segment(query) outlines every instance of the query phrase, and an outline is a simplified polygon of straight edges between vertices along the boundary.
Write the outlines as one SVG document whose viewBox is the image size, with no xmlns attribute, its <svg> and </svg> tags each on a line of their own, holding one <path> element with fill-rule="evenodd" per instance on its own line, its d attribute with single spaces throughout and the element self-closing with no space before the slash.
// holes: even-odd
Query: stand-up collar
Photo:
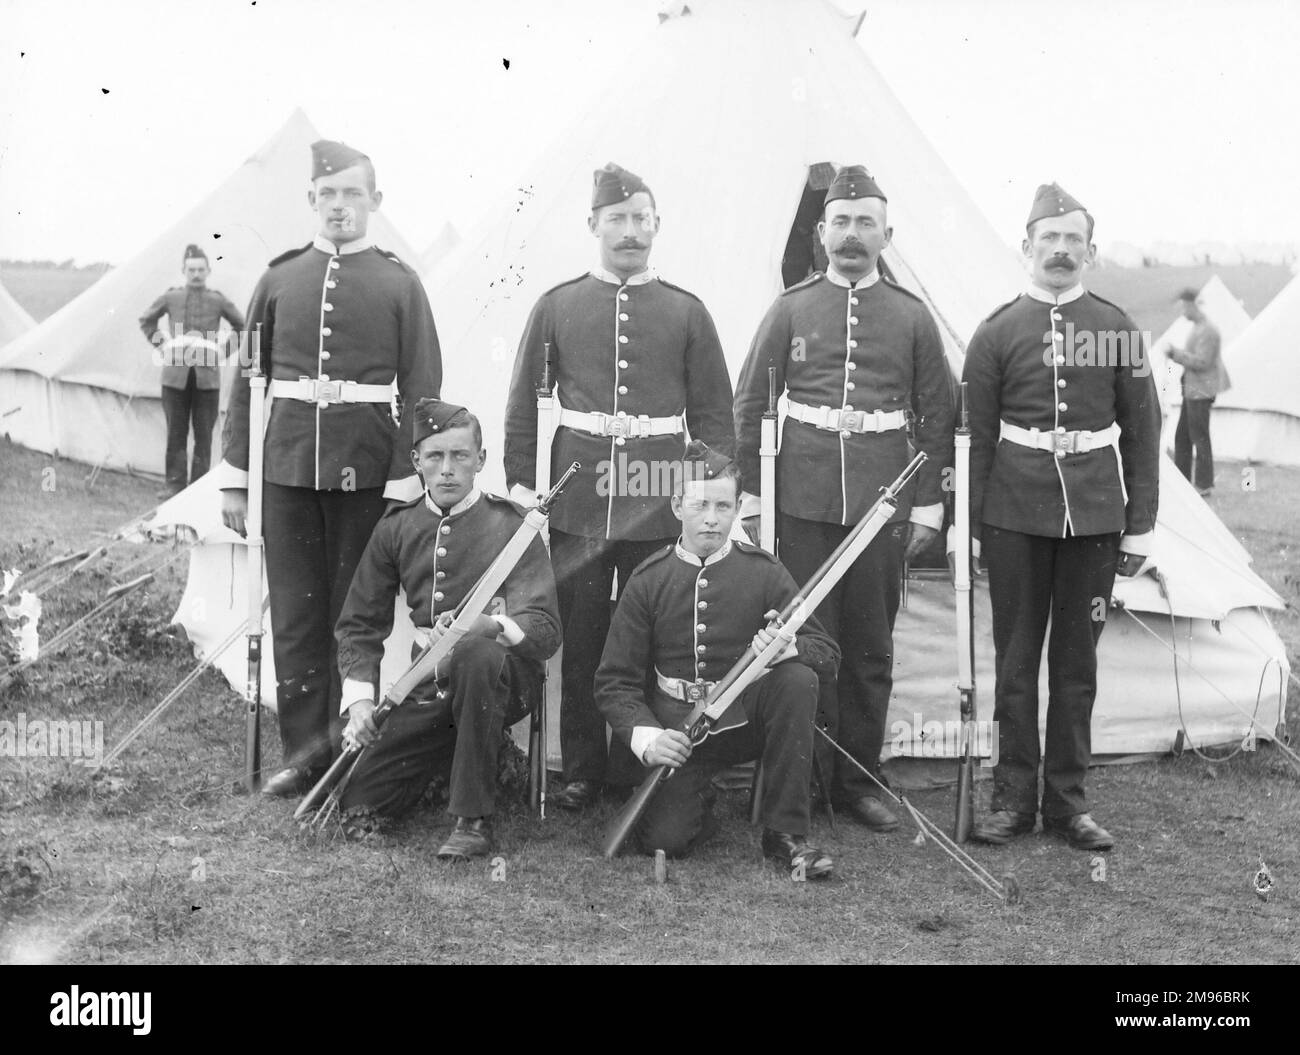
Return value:
<svg viewBox="0 0 1300 1055">
<path fill-rule="evenodd" d="M 1050 305 L 1059 305 L 1068 303 L 1081 298 L 1085 291 L 1082 283 L 1078 283 L 1059 296 L 1031 282 L 1028 288 L 1027 293 L 1031 298 Z"/>
<path fill-rule="evenodd" d="M 598 280 L 620 286 L 626 285 L 631 286 L 644 284 L 653 280 L 656 276 L 652 268 L 648 268 L 644 271 L 625 279 L 607 270 L 599 265 L 591 269 L 590 274 Z"/>
<path fill-rule="evenodd" d="M 727 539 L 721 547 L 707 558 L 703 558 L 685 548 L 683 540 L 679 537 L 675 547 L 675 555 L 684 562 L 696 567 L 702 567 L 714 564 L 722 560 L 730 553 L 732 546 L 731 540 Z"/>
<path fill-rule="evenodd" d="M 312 243 L 315 248 L 330 255 L 348 255 L 361 252 L 374 247 L 375 242 L 368 232 L 366 235 L 356 240 L 338 245 L 318 233 L 314 238 Z"/>
<path fill-rule="evenodd" d="M 872 268 L 870 274 L 864 275 L 855 282 L 851 282 L 837 271 L 834 264 L 826 264 L 826 276 L 834 286 L 842 286 L 846 289 L 865 289 L 869 286 L 873 286 L 880 281 L 880 268 Z"/>
<path fill-rule="evenodd" d="M 455 516 L 468 510 L 480 499 L 481 491 L 475 486 L 465 498 L 450 509 L 445 511 L 435 503 L 427 491 L 425 493 L 425 504 L 430 511 L 441 517 L 448 517 Z"/>
</svg>

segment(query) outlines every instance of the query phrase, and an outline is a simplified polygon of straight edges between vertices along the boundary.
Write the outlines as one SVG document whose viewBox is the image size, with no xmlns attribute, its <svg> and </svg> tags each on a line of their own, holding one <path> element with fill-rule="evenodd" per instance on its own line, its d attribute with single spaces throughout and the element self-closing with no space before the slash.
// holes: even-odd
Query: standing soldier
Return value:
<svg viewBox="0 0 1300 1055">
<path fill-rule="evenodd" d="M 892 683 L 893 629 L 898 608 L 904 556 L 912 557 L 936 535 L 943 521 L 941 483 L 953 456 L 953 408 L 951 380 L 937 327 L 923 302 L 880 275 L 877 261 L 892 237 L 885 195 L 861 165 L 841 168 L 829 188 L 818 233 L 828 257 L 828 269 L 787 290 L 774 303 L 759 327 L 737 386 L 736 416 L 742 477 L 747 489 L 758 489 L 761 418 L 769 400 L 769 369 L 774 367 L 777 390 L 787 392 L 788 408 L 778 460 L 776 506 L 780 558 L 798 582 L 808 580 L 910 460 L 907 424 L 912 423 L 915 445 L 930 457 L 919 473 L 914 502 L 905 491 L 893 523 L 880 533 L 816 612 L 843 652 L 836 691 L 825 693 L 819 721 L 831 728 L 846 751 L 877 776 Z M 830 796 L 872 831 L 890 831 L 898 819 L 879 799 L 879 785 L 836 758 Z M 757 501 L 749 495 L 742 510 L 746 532 L 757 539 Z"/>
<path fill-rule="evenodd" d="M 685 431 L 726 455 L 734 450 L 731 385 L 720 342 L 708 310 L 695 296 L 658 278 L 648 268 L 648 257 L 661 224 L 652 192 L 639 177 L 611 163 L 595 173 L 588 228 L 599 244 L 600 266 L 545 293 L 531 312 L 517 355 L 507 407 L 504 467 L 513 498 L 525 504 L 536 504 L 537 386 L 545 374 L 555 379 L 561 412 L 551 454 L 551 467 L 579 460 L 583 468 L 550 518 L 550 535 L 565 642 L 562 664 L 561 744 L 565 785 L 550 801 L 578 810 L 594 801 L 607 774 L 606 726 L 593 697 L 593 682 L 610 623 L 610 595 L 615 571 L 621 589 L 634 568 L 654 551 L 672 543 L 678 532 L 665 470 L 679 461 Z"/>
<path fill-rule="evenodd" d="M 439 392 L 442 372 L 440 350 L 428 300 L 415 272 L 391 253 L 377 248 L 367 232 L 370 214 L 382 204 L 370 158 L 339 142 L 313 143 L 312 187 L 307 198 L 319 216 L 319 232 L 310 244 L 274 259 L 255 289 L 248 311 L 249 354 L 259 354 L 272 402 L 264 459 L 264 531 L 284 769 L 264 784 L 264 793 L 283 797 L 305 792 L 329 763 L 339 724 L 340 691 L 333 632 L 355 569 L 387 498 L 410 498 L 421 491 L 410 460 L 412 429 L 409 413 L 396 425 L 390 408 L 394 379 L 405 407 Z M 247 507 L 249 428 L 249 382 L 243 375 L 235 377 L 224 435 L 223 521 L 242 534 Z"/>
<path fill-rule="evenodd" d="M 1044 828 L 1082 849 L 1108 849 L 1114 840 L 1088 815 L 1083 788 L 1090 757 L 1090 720 L 1096 692 L 1096 651 L 1116 574 L 1136 575 L 1150 549 L 1158 498 L 1159 402 L 1140 344 L 1117 362 L 1075 352 L 1072 342 L 1082 342 L 1086 350 L 1117 348 L 1120 341 L 1141 339 L 1125 312 L 1082 287 L 1081 272 L 1094 259 L 1093 218 L 1058 185 L 1040 186 L 1029 216 L 1023 250 L 1032 268 L 1031 288 L 981 322 L 969 346 L 964 367 L 971 431 L 971 527 L 988 571 L 996 658 L 995 719 L 1000 742 L 991 814 L 973 828 L 974 839 L 999 845 L 1033 829 L 1040 808 L 1038 690 L 1042 648 L 1050 615 L 1049 692 L 1041 806 Z"/>
<path fill-rule="evenodd" d="M 181 266 L 186 285 L 164 291 L 139 320 L 146 338 L 158 349 L 162 365 L 162 402 L 167 428 L 165 463 L 166 486 L 158 497 L 170 497 L 209 472 L 212 438 L 219 411 L 220 369 L 223 357 L 217 335 L 223 318 L 236 334 L 244 329 L 244 317 L 226 295 L 205 286 L 211 269 L 206 254 L 198 245 L 187 245 Z M 194 451 L 187 480 L 186 453 L 191 418 L 193 423 Z M 168 316 L 168 329 L 158 325 L 163 315 Z"/>
</svg>

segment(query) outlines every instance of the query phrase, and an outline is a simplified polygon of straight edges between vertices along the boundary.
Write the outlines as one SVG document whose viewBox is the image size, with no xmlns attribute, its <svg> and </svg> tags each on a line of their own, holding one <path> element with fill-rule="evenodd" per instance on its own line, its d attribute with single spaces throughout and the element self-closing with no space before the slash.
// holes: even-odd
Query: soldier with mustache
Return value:
<svg viewBox="0 0 1300 1055">
<path fill-rule="evenodd" d="M 583 809 L 594 801 L 607 777 L 607 724 L 596 707 L 593 684 L 610 624 L 610 598 L 615 573 L 620 590 L 639 563 L 675 541 L 679 527 L 670 505 L 672 489 L 635 486 L 646 479 L 659 480 L 680 457 L 685 432 L 728 457 L 734 450 L 731 383 L 717 332 L 709 312 L 696 296 L 654 275 L 647 262 L 661 223 L 653 192 L 637 175 L 611 163 L 595 172 L 588 229 L 599 245 L 599 264 L 590 271 L 543 294 L 529 317 L 517 354 L 506 412 L 505 471 L 512 498 L 526 505 L 536 504 L 537 387 L 548 375 L 562 409 L 550 456 L 552 474 L 578 460 L 583 467 L 550 517 L 550 538 L 565 640 L 562 662 L 561 743 L 565 785 L 549 800 L 564 808 Z M 625 783 L 637 781 L 630 755 L 625 755 L 628 768 Z"/>
<path fill-rule="evenodd" d="M 799 583 L 808 580 L 910 460 L 912 445 L 929 455 L 914 488 L 903 492 L 897 514 L 816 612 L 842 652 L 837 685 L 824 692 L 819 720 L 854 758 L 877 777 L 892 684 L 893 628 L 899 606 L 902 564 L 935 537 L 943 520 L 941 483 L 952 460 L 954 415 L 951 380 L 937 327 L 923 301 L 882 276 L 877 265 L 892 236 L 884 193 L 861 165 L 841 168 L 828 190 L 817 232 L 828 257 L 828 268 L 783 292 L 762 320 L 738 383 L 735 406 L 739 461 L 746 491 L 759 491 L 760 422 L 769 398 L 769 368 L 775 368 L 777 389 L 786 393 L 789 405 L 778 455 L 775 504 L 779 557 Z M 869 829 L 882 832 L 897 828 L 898 820 L 880 799 L 880 785 L 836 755 L 830 796 Z M 757 540 L 758 498 L 751 493 L 741 507 L 747 533 Z"/>
</svg>

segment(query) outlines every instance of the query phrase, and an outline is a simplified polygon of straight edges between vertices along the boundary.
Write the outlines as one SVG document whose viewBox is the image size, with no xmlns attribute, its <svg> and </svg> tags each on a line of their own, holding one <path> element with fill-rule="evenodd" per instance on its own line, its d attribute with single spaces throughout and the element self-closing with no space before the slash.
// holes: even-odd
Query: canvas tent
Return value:
<svg viewBox="0 0 1300 1055">
<path fill-rule="evenodd" d="M 34 327 L 36 323 L 32 317 L 13 297 L 4 286 L 0 284 L 0 346 L 4 346 Z"/>
<path fill-rule="evenodd" d="M 1232 388 L 1216 399 L 1211 418 L 1211 437 L 1216 458 L 1254 461 L 1277 465 L 1300 466 L 1300 278 L 1293 279 L 1235 340 L 1225 344 L 1224 359 L 1232 380 Z"/>
<path fill-rule="evenodd" d="M 242 309 L 270 258 L 310 240 L 316 225 L 306 199 L 310 168 L 309 144 L 320 136 L 300 109 L 262 148 L 245 161 L 230 177 L 132 259 L 118 267 L 33 330 L 0 349 L 0 429 L 22 446 L 106 467 L 162 474 L 166 431 L 160 396 L 160 369 L 136 322 L 161 292 L 180 283 L 181 256 L 188 242 L 203 246 L 213 267 L 211 283 Z M 416 257 L 380 212 L 370 223 L 378 244 L 413 262 Z"/>
<path fill-rule="evenodd" d="M 484 485 L 501 489 L 502 414 L 516 345 L 529 309 L 545 290 L 590 268 L 596 248 L 586 228 L 591 170 L 612 159 L 642 175 L 655 191 L 663 226 L 652 255 L 657 273 L 699 295 L 715 319 L 734 377 L 758 322 L 782 287 L 783 264 L 797 250 L 811 185 L 827 163 L 864 162 L 887 192 L 894 240 L 884 257 L 898 279 L 934 310 L 954 371 L 959 371 L 964 341 L 988 312 L 1024 287 L 1023 271 L 872 65 L 840 13 L 821 0 L 705 0 L 684 5 L 646 34 L 616 93 L 600 93 L 556 143 L 501 194 L 518 208 L 493 212 L 438 269 L 429 285 L 445 356 L 444 395 L 481 412 L 489 457 Z M 1277 596 L 1249 570 L 1249 557 L 1166 461 L 1158 552 L 1168 585 L 1167 598 L 1151 577 L 1120 584 L 1115 595 L 1164 639 L 1161 645 L 1129 618 L 1117 618 L 1103 644 L 1097 751 L 1167 750 L 1178 727 L 1178 703 L 1196 743 L 1242 736 L 1264 672 L 1272 678 L 1260 705 L 1262 733 L 1272 732 L 1284 702 L 1284 688 L 1273 675 L 1285 665 L 1285 652 L 1260 609 L 1281 606 Z M 889 720 L 910 719 L 916 709 L 944 720 L 955 716 L 952 590 L 935 582 L 913 592 L 914 602 L 899 620 L 897 701 Z M 186 622 L 200 649 L 210 648 L 243 616 L 241 600 L 223 615 L 218 606 L 241 562 L 215 531 L 191 574 L 191 595 L 204 602 L 205 628 Z M 242 684 L 242 648 L 226 656 L 232 685 Z M 1225 687 L 1228 703 L 1198 680 L 1192 666 Z M 987 617 L 980 620 L 982 659 L 992 657 Z M 1184 658 L 1176 674 L 1168 647 L 1175 641 Z M 985 668 L 981 680 L 988 698 L 993 680 Z M 203 568 L 217 580 L 197 583 Z"/>
</svg>

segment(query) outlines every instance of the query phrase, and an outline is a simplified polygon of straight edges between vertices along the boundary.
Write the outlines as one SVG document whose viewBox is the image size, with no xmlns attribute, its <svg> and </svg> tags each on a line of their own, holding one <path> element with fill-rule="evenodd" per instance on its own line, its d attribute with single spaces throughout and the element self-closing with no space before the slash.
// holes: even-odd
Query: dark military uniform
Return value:
<svg viewBox="0 0 1300 1055">
<path fill-rule="evenodd" d="M 639 566 L 626 585 L 616 610 L 596 679 L 597 703 L 617 736 L 640 753 L 663 728 L 681 729 L 695 703 L 681 697 L 721 679 L 748 649 L 755 634 L 766 625 L 765 612 L 782 610 L 799 589 L 787 570 L 769 553 L 747 543 L 732 542 L 703 560 L 679 544 L 666 547 Z M 662 786 L 644 815 L 639 836 L 643 848 L 681 855 L 708 834 L 712 775 L 723 765 L 761 757 L 764 775 L 763 824 L 767 828 L 801 837 L 809 830 L 809 788 L 818 679 L 833 680 L 839 657 L 838 648 L 812 617 L 797 634 L 798 659 L 781 662 L 750 687 L 724 715 L 711 735 Z"/>
<path fill-rule="evenodd" d="M 1000 734 L 993 809 L 1031 815 L 1038 812 L 1038 681 L 1042 647 L 1050 615 L 1052 628 L 1048 652 L 1050 692 L 1041 812 L 1046 819 L 1063 819 L 1085 812 L 1084 780 L 1090 757 L 1090 721 L 1096 688 L 1096 651 L 1112 589 L 1120 535 L 1137 536 L 1152 531 L 1156 519 L 1160 414 L 1156 391 L 1135 324 L 1121 309 L 1077 286 L 1058 297 L 1037 287 L 994 312 L 980 326 L 969 344 L 964 369 L 971 429 L 971 526 L 989 575 L 997 672 L 995 714 Z M 1087 353 L 1105 335 L 1123 336 L 1137 346 L 1108 364 Z"/>
<path fill-rule="evenodd" d="M 563 422 L 555 435 L 551 455 L 553 476 L 577 459 L 583 468 L 551 515 L 550 536 L 565 631 L 562 680 L 561 742 L 565 780 L 604 781 L 606 774 L 606 732 L 592 696 L 592 683 L 609 627 L 609 601 L 615 569 L 621 585 L 641 560 L 676 537 L 678 526 L 670 508 L 671 487 L 640 487 L 633 479 L 639 467 L 664 468 L 680 460 L 684 429 L 724 454 L 734 450 L 730 381 L 720 342 L 709 312 L 695 296 L 644 272 L 624 282 L 601 270 L 558 286 L 543 295 L 529 318 L 516 359 L 507 408 L 505 466 L 508 485 L 534 489 L 537 420 L 536 387 L 543 374 L 548 346 L 560 403 L 568 413 L 614 415 L 611 434 L 600 436 Z M 661 422 L 659 435 L 644 435 L 640 421 Z"/>
<path fill-rule="evenodd" d="M 758 493 L 760 429 L 769 394 L 769 367 L 775 367 L 778 393 L 784 390 L 792 407 L 784 422 L 777 466 L 776 508 L 779 556 L 797 581 L 807 581 L 841 542 L 913 456 L 903 419 L 911 418 L 914 445 L 929 456 L 912 487 L 902 492 L 896 514 L 818 609 L 818 615 L 843 652 L 837 691 L 824 694 L 822 719 L 846 750 L 873 772 L 878 772 L 892 679 L 892 634 L 899 603 L 906 523 L 917 507 L 914 519 L 940 526 L 943 474 L 952 461 L 953 402 L 950 377 L 936 325 L 920 299 L 874 273 L 852 286 L 834 271 L 815 275 L 781 294 L 760 325 L 738 382 L 735 408 L 739 461 L 746 489 Z M 832 796 L 847 801 L 879 793 L 876 784 L 835 756 Z"/>
<path fill-rule="evenodd" d="M 395 380 L 405 406 L 439 392 L 442 372 L 440 350 L 429 303 L 416 273 L 397 258 L 363 239 L 339 246 L 319 236 L 311 244 L 275 259 L 256 287 L 247 313 L 250 339 L 257 342 L 272 401 L 264 455 L 264 531 L 278 695 L 278 712 L 286 765 L 313 769 L 328 764 L 340 697 L 332 633 L 358 561 L 383 510 L 385 482 L 412 477 L 410 415 L 395 425 L 385 391 Z M 224 438 L 223 488 L 248 487 L 249 381 L 241 374 L 233 382 Z"/>
<path fill-rule="evenodd" d="M 220 363 L 214 350 L 203 349 L 200 363 L 187 365 L 185 350 L 171 352 L 172 360 L 162 366 L 162 402 L 168 430 L 165 460 L 166 481 L 169 488 L 178 491 L 207 473 L 210 466 L 212 436 L 219 413 Z M 173 337 L 185 335 L 216 343 L 223 318 L 235 332 L 244 330 L 244 318 L 236 306 L 223 294 L 216 290 L 173 287 L 158 297 L 139 321 L 146 338 L 159 345 L 168 333 L 158 325 L 165 314 Z M 191 417 L 193 421 L 194 451 L 187 481 L 186 453 Z M 207 259 L 197 256 L 186 259 Z"/>
<path fill-rule="evenodd" d="M 341 803 L 396 814 L 415 802 L 440 765 L 450 765 L 450 812 L 463 818 L 492 815 L 502 726 L 515 723 L 538 702 L 544 662 L 560 647 L 560 626 L 554 579 L 543 542 L 534 538 L 488 611 L 503 623 L 499 638 L 468 637 L 456 645 L 440 678 L 446 690 L 439 694 L 436 677 L 428 679 L 388 718 L 379 741 L 365 752 Z M 345 707 L 358 698 L 375 699 L 384 642 L 392 627 L 394 602 L 399 586 L 405 593 L 412 621 L 423 641 L 441 614 L 454 611 L 523 523 L 523 516 L 509 500 L 473 491 L 463 502 L 445 513 L 425 497 L 392 509 L 379 521 L 358 567 L 337 626 L 338 658 Z"/>
</svg>

